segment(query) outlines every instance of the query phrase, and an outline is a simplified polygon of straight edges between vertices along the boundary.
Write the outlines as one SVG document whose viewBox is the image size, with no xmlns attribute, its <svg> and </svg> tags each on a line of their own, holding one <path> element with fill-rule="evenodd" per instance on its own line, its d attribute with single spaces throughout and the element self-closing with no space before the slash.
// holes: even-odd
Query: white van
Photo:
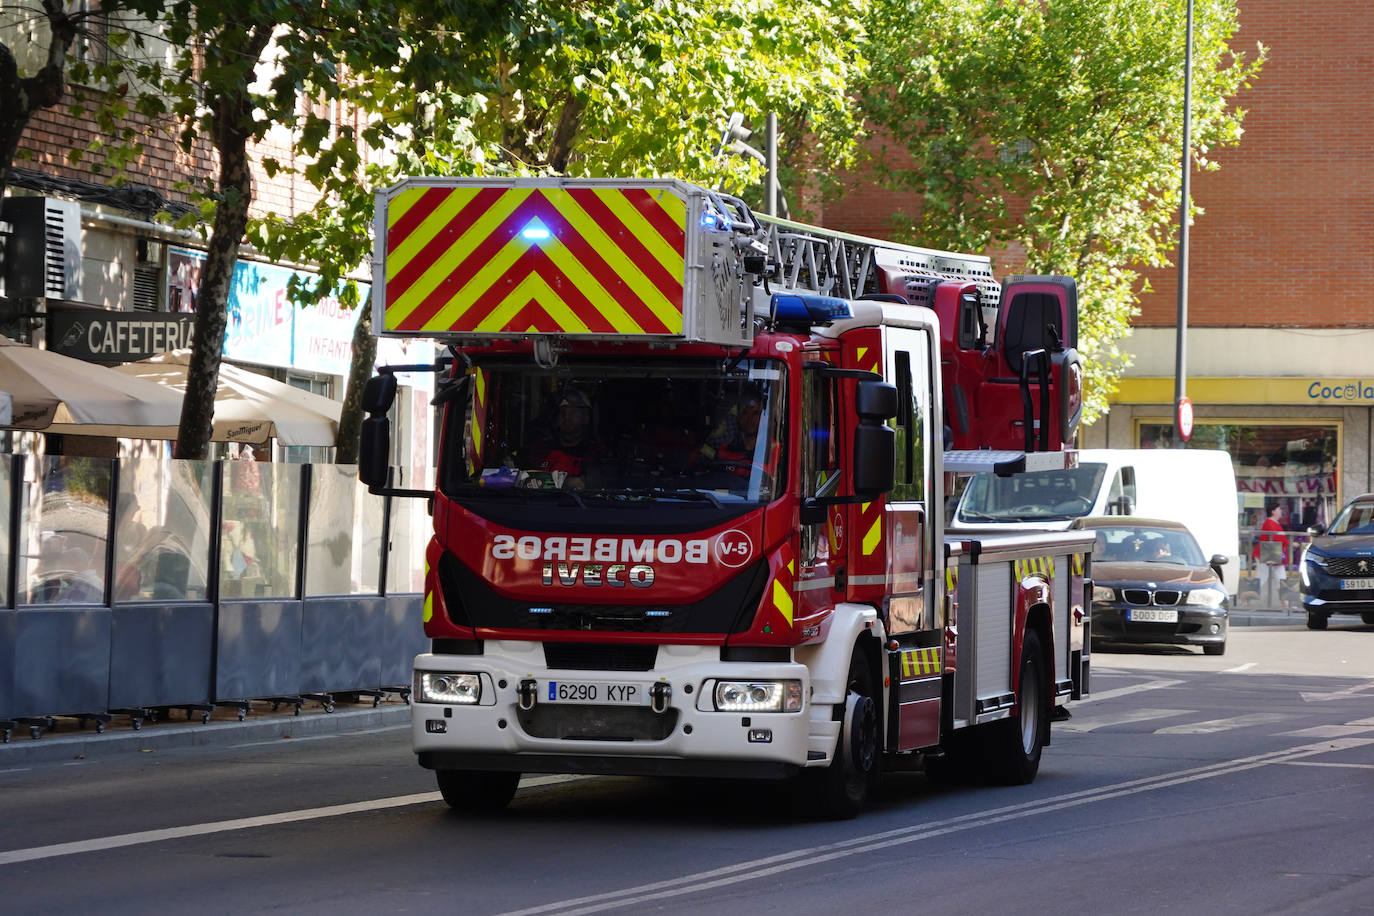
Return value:
<svg viewBox="0 0 1374 916">
<path fill-rule="evenodd" d="M 1228 593 L 1237 594 L 1240 572 L 1237 492 L 1231 455 L 1223 450 L 1166 449 L 1087 449 L 1078 451 L 1079 465 L 1077 469 L 1022 473 L 1007 477 L 984 474 L 974 475 L 960 497 L 948 525 L 949 531 L 1004 530 L 1011 528 L 1064 529 L 1077 517 L 1119 514 L 1178 521 L 1187 526 L 1208 558 L 1219 553 L 1228 559 L 1221 571 Z"/>
</svg>

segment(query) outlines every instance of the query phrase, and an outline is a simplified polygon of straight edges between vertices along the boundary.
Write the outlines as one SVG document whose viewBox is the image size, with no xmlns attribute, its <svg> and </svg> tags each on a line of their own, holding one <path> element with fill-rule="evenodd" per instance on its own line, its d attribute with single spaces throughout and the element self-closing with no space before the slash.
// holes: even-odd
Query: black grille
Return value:
<svg viewBox="0 0 1374 916">
<path fill-rule="evenodd" d="M 1374 578 L 1374 559 L 1368 558 L 1345 557 L 1328 558 L 1326 566 L 1328 573 L 1333 576 L 1349 578 Z M 1364 569 L 1360 568 L 1363 563 Z"/>
<path fill-rule="evenodd" d="M 1153 590 L 1138 588 L 1122 588 L 1122 597 L 1125 602 L 1132 605 L 1143 606 L 1155 605 L 1160 606 L 1173 606 L 1179 604 L 1183 593 L 1177 590 Z"/>
<path fill-rule="evenodd" d="M 520 710 L 517 715 L 521 726 L 525 732 L 533 737 L 574 740 L 633 741 L 661 741 L 671 735 L 676 727 L 678 716 L 676 708 L 659 714 L 646 707 L 627 707 L 551 704 L 537 704 L 531 711 Z"/>
<path fill-rule="evenodd" d="M 658 646 L 654 644 L 638 644 L 628 645 L 585 643 L 543 643 L 546 665 L 549 669 L 584 670 L 647 671 L 655 666 Z"/>
</svg>

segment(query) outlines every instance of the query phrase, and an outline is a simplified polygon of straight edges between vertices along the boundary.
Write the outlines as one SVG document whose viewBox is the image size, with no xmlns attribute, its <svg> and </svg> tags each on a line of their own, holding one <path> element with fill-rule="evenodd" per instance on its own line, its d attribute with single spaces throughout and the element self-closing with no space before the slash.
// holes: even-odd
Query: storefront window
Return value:
<svg viewBox="0 0 1374 916">
<path fill-rule="evenodd" d="M 1340 479 L 1340 423 L 1290 423 L 1249 420 L 1198 420 L 1187 447 L 1226 450 L 1232 457 L 1237 485 L 1242 559 L 1248 579 L 1258 561 L 1253 557 L 1258 531 L 1276 507 L 1282 509 L 1278 519 L 1288 535 L 1287 571 L 1293 572 L 1309 539 L 1306 530 L 1313 525 L 1328 525 L 1341 508 Z M 1172 425 L 1166 421 L 1140 421 L 1137 435 L 1141 448 L 1169 447 Z M 1288 575 L 1285 581 L 1285 600 L 1297 605 L 1296 576 Z M 1247 582 L 1243 582 L 1241 600 L 1244 604 Z"/>
</svg>

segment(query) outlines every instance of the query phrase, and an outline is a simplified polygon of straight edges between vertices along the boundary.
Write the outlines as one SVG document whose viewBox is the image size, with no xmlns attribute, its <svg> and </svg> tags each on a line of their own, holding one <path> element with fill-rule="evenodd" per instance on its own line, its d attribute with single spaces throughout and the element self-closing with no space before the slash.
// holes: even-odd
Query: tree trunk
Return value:
<svg viewBox="0 0 1374 916">
<path fill-rule="evenodd" d="M 197 297 L 191 354 L 176 446 L 177 458 L 207 459 L 213 432 L 214 401 L 227 323 L 227 308 L 239 246 L 245 234 L 252 197 L 252 180 L 247 149 L 253 127 L 253 106 L 247 87 L 256 75 L 254 66 L 239 72 L 240 83 L 220 89 L 207 103 L 211 111 L 211 134 L 219 158 L 218 201 Z M 246 60 L 259 61 L 272 34 L 273 23 L 254 25 L 236 46 Z"/>
<path fill-rule="evenodd" d="M 377 339 L 372 333 L 371 310 L 370 303 L 363 303 L 358 306 L 359 314 L 352 341 L 352 355 L 349 374 L 341 414 L 336 444 L 336 462 L 340 464 L 355 464 L 358 457 L 362 416 L 361 402 L 363 389 L 372 375 L 376 361 Z"/>
<path fill-rule="evenodd" d="M 197 295 L 191 354 L 176 446 L 177 458 L 206 459 L 213 432 L 214 401 L 227 323 L 227 307 L 240 243 L 246 230 L 251 192 L 251 179 L 245 141 L 227 148 L 217 143 L 220 160 L 219 188 L 222 195 L 217 207 Z"/>
</svg>

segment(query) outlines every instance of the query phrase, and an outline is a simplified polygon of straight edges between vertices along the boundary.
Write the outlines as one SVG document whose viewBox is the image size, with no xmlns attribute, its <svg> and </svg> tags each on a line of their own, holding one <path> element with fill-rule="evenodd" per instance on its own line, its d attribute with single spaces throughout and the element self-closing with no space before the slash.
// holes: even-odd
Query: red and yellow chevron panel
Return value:
<svg viewBox="0 0 1374 916">
<path fill-rule="evenodd" d="M 678 336 L 683 333 L 687 201 L 663 188 L 456 185 L 403 187 L 387 201 L 385 251 L 385 331 L 418 334 L 564 334 Z"/>
<path fill-rule="evenodd" d="M 941 674 L 940 651 L 938 647 L 905 650 L 901 652 L 901 679 L 905 680 Z"/>
</svg>

